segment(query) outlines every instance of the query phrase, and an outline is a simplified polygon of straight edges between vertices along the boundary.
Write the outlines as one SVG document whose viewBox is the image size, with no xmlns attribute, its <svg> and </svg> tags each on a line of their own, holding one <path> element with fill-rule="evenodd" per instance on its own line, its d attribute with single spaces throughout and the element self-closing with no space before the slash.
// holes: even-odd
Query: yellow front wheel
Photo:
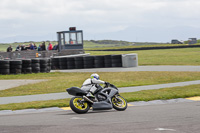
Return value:
<svg viewBox="0 0 200 133">
<path fill-rule="evenodd" d="M 114 95 L 116 96 L 113 96 L 111 100 L 112 100 L 113 108 L 119 111 L 124 111 L 127 107 L 127 102 L 123 97 L 119 95 Z"/>
<path fill-rule="evenodd" d="M 78 97 L 73 97 L 70 101 L 70 106 L 73 111 L 79 114 L 86 113 L 87 113 L 90 108 L 90 105 L 86 102 L 82 99 L 84 98 Z"/>
</svg>

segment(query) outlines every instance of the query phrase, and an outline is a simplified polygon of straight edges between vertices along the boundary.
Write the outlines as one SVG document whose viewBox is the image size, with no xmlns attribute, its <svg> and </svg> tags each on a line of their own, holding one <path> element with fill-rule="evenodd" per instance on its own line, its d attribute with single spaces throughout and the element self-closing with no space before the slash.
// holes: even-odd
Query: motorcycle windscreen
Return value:
<svg viewBox="0 0 200 133">
<path fill-rule="evenodd" d="M 79 89 L 81 88 L 75 87 L 70 87 L 72 88 L 68 88 L 66 91 L 71 95 L 78 96 L 82 96 L 87 94 L 87 92 L 84 92 L 86 91 Z"/>
</svg>

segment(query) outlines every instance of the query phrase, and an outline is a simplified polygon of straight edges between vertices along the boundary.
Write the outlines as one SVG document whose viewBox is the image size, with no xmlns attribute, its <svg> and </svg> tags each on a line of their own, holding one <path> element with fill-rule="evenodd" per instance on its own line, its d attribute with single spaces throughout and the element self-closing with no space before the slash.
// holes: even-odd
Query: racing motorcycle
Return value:
<svg viewBox="0 0 200 133">
<path fill-rule="evenodd" d="M 108 110 L 113 108 L 119 111 L 123 111 L 126 110 L 127 106 L 127 102 L 123 97 L 119 95 L 119 91 L 117 87 L 112 84 L 107 84 L 103 87 L 102 87 L 99 85 L 98 84 L 97 90 L 94 95 L 95 98 L 90 98 L 86 97 L 86 96 L 88 92 L 81 89 L 77 87 L 72 87 L 65 90 L 71 95 L 76 96 L 70 99 L 70 108 L 75 112 L 79 114 L 87 113 L 92 106 L 93 111 L 94 110 Z"/>
</svg>

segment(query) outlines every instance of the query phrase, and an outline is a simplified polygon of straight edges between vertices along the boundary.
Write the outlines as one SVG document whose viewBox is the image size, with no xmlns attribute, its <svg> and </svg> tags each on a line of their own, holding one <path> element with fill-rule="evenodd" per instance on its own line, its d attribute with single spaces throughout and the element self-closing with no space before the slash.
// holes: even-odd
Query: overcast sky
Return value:
<svg viewBox="0 0 200 133">
<path fill-rule="evenodd" d="M 75 26 L 76 28 L 84 31 L 84 39 L 90 40 L 111 39 L 115 40 L 138 41 L 170 42 L 170 39 L 174 39 L 186 40 L 191 37 L 199 38 L 200 32 L 200 0 L 0 0 L 0 42 L 25 41 L 32 39 L 31 41 L 46 40 L 56 40 L 56 32 L 66 30 L 71 26 Z"/>
</svg>

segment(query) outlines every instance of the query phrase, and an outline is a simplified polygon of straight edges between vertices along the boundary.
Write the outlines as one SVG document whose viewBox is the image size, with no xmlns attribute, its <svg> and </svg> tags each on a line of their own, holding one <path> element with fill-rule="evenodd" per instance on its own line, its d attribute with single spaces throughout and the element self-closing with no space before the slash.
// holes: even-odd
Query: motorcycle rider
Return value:
<svg viewBox="0 0 200 133">
<path fill-rule="evenodd" d="M 86 91 L 89 91 L 87 95 L 85 95 L 89 98 L 95 98 L 93 94 L 95 93 L 99 86 L 100 87 L 99 83 L 100 84 L 104 84 L 108 85 L 110 83 L 101 80 L 98 78 L 100 78 L 98 74 L 94 73 L 93 73 L 90 78 L 86 79 L 83 84 L 81 88 L 82 89 Z"/>
</svg>

